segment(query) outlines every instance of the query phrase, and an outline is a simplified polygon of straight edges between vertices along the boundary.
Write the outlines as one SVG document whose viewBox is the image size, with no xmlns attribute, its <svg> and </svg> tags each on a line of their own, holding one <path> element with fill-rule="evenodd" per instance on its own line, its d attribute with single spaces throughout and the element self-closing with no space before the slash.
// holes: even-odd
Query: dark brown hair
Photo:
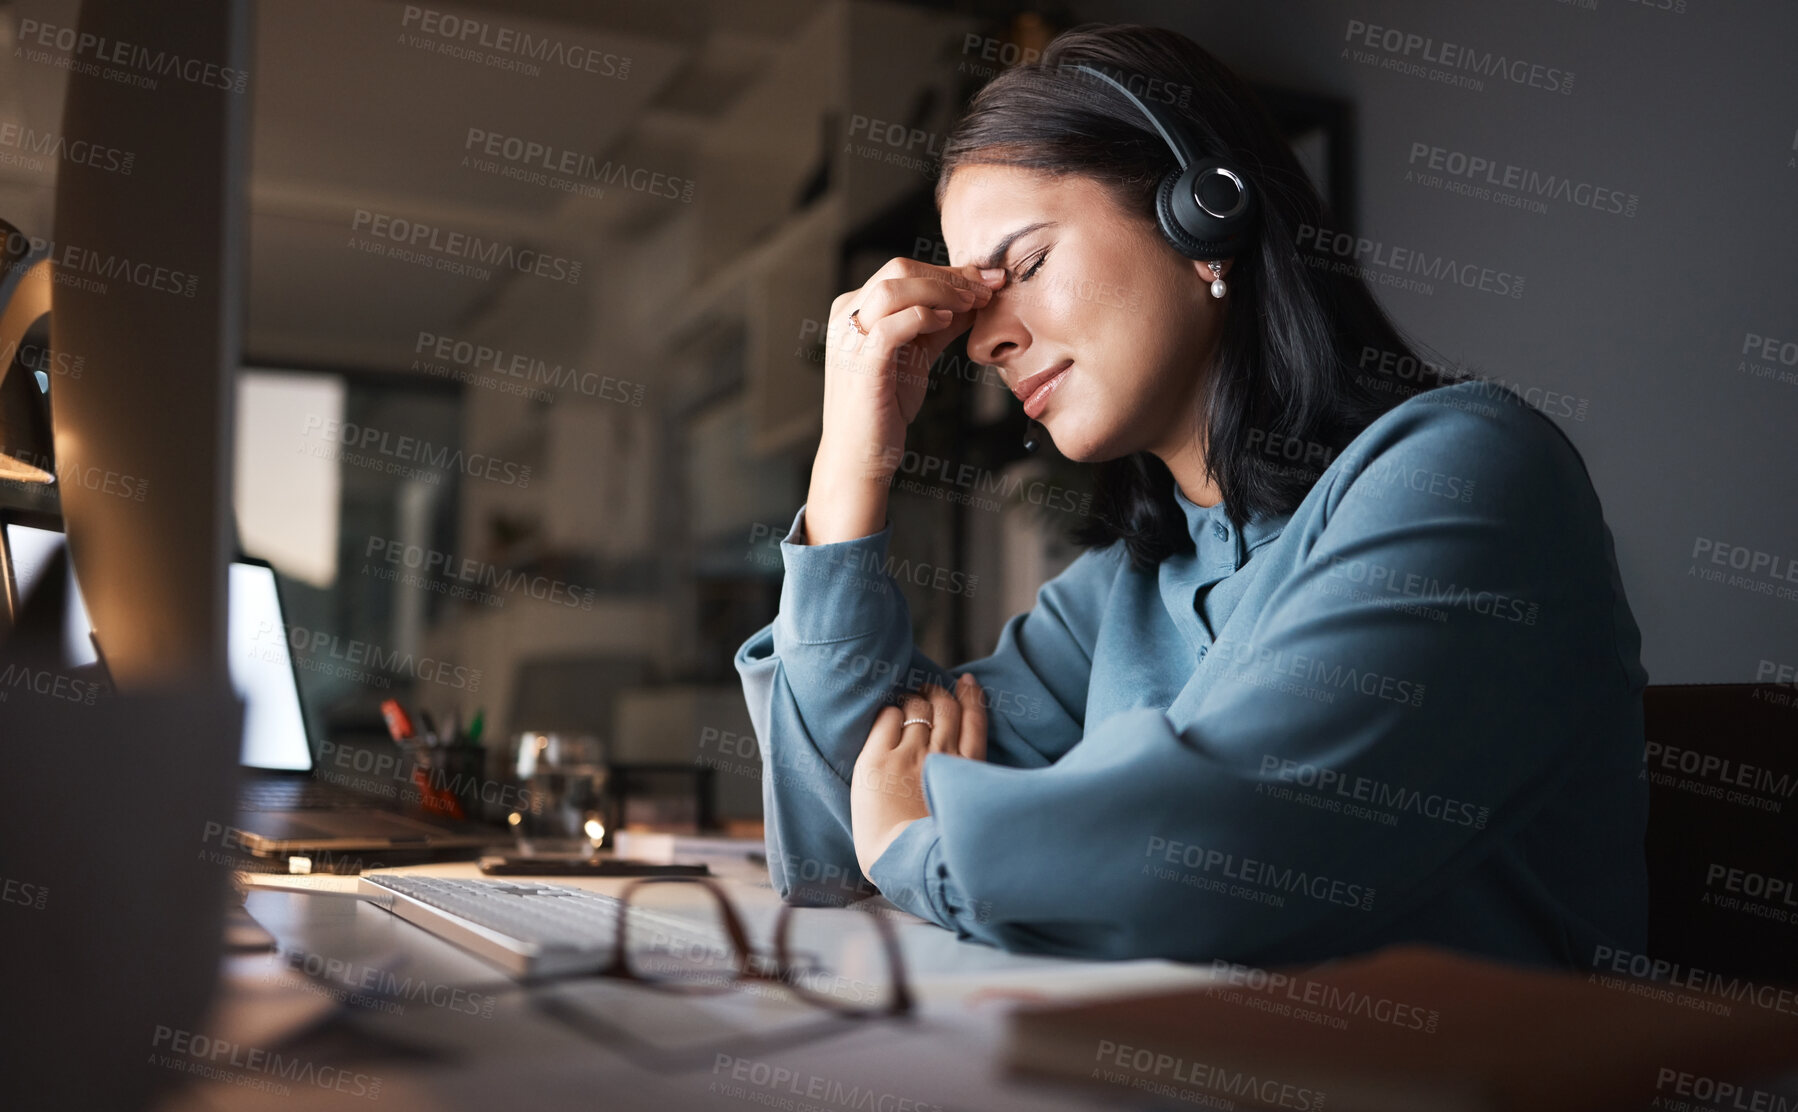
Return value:
<svg viewBox="0 0 1798 1112">
<path fill-rule="evenodd" d="M 1416 360 L 1416 354 L 1358 276 L 1310 265 L 1296 244 L 1299 229 L 1334 227 L 1325 204 L 1273 120 L 1247 85 L 1191 39 L 1174 31 L 1144 26 L 1088 24 L 1055 37 L 1039 60 L 1004 71 L 978 93 L 946 142 L 936 194 L 939 209 L 951 174 L 962 165 L 996 163 L 1094 179 L 1124 207 L 1153 219 L 1155 188 L 1176 163 L 1173 154 L 1140 111 L 1116 90 L 1071 66 L 1093 64 L 1185 124 L 1200 157 L 1225 156 L 1244 169 L 1260 192 L 1260 215 L 1253 241 L 1235 257 L 1227 277 L 1232 297 L 1194 422 L 1203 438 L 1208 467 L 1233 521 L 1292 512 L 1336 454 L 1376 417 L 1413 392 L 1357 374 L 1355 362 L 1369 348 Z M 1166 466 L 1144 451 L 1096 466 L 1094 516 L 1074 537 L 1092 547 L 1124 540 L 1135 566 L 1146 569 L 1193 546 Z M 1272 447 L 1295 443 L 1306 447 L 1297 460 Z"/>
</svg>

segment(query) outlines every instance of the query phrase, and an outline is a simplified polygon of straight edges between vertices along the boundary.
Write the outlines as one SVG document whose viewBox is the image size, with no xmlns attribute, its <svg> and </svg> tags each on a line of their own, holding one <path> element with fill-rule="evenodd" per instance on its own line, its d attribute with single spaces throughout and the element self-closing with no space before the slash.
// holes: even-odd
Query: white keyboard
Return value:
<svg viewBox="0 0 1798 1112">
<path fill-rule="evenodd" d="M 516 976 L 556 975 L 594 970 L 611 960 L 620 899 L 570 886 L 523 880 L 452 879 L 405 875 L 364 875 L 359 880 L 362 893 L 381 898 L 382 907 Z M 632 905 L 629 929 L 651 931 L 728 953 L 724 933 L 696 920 Z"/>
</svg>

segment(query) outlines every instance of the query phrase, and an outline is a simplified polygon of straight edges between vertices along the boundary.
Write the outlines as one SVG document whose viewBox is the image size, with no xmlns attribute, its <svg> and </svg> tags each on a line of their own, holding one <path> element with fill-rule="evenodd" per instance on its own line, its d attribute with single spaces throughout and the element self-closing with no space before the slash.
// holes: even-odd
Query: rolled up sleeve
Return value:
<svg viewBox="0 0 1798 1112">
<path fill-rule="evenodd" d="M 836 903 L 868 893 L 853 849 L 848 780 L 876 715 L 894 693 L 932 682 L 949 688 L 960 671 L 980 681 L 989 716 L 988 761 L 998 765 L 1042 767 L 1066 751 L 1081 736 L 1092 648 L 1107 591 L 1118 566 L 1116 552 L 1087 553 L 1038 592 L 1037 607 L 1008 621 L 994 653 L 950 672 L 915 648 L 910 610 L 888 554 L 889 530 L 836 544 L 805 545 L 803 507 L 780 546 L 785 572 L 778 616 L 739 647 L 735 660 L 763 756 L 763 804 L 771 878 L 783 898 L 802 903 Z"/>
</svg>

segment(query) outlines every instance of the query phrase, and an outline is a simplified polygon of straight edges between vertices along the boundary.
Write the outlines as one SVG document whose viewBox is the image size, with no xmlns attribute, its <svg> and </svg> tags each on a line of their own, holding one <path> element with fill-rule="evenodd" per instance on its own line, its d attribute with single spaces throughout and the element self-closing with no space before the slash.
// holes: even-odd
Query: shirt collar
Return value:
<svg viewBox="0 0 1798 1112">
<path fill-rule="evenodd" d="M 1216 564 L 1239 568 L 1255 548 L 1278 536 L 1290 518 L 1290 514 L 1271 516 L 1263 514 L 1252 517 L 1240 530 L 1230 519 L 1225 503 L 1221 501 L 1211 507 L 1202 507 L 1188 499 L 1175 482 L 1173 487 L 1175 498 L 1185 516 L 1189 534 L 1193 541 L 1202 566 Z"/>
</svg>

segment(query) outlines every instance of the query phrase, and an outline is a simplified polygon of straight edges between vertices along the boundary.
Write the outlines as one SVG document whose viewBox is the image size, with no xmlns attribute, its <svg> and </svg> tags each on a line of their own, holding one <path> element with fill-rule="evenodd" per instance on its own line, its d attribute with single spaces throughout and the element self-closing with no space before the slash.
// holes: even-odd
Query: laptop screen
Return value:
<svg viewBox="0 0 1798 1112">
<path fill-rule="evenodd" d="M 246 705 L 240 760 L 243 765 L 260 769 L 304 771 L 313 767 L 303 714 L 273 570 L 261 564 L 234 562 L 229 567 L 228 624 L 228 665 L 234 690 Z M 6 524 L 6 539 L 18 599 L 28 597 L 65 541 L 63 533 L 14 523 Z M 90 637 L 91 623 L 77 587 L 71 582 L 64 637 L 69 666 L 86 666 L 99 660 Z"/>
<path fill-rule="evenodd" d="M 16 605 L 22 605 L 47 573 L 52 561 L 63 546 L 63 533 L 9 522 L 5 528 L 9 564 L 13 576 Z M 91 624 L 85 607 L 71 575 L 69 583 L 69 604 L 64 617 L 63 642 L 63 662 L 66 666 L 83 667 L 97 663 L 98 656 L 90 636 Z"/>
<path fill-rule="evenodd" d="M 236 562 L 229 566 L 228 635 L 229 668 L 234 689 L 246 705 L 241 763 L 251 768 L 304 771 L 313 767 L 287 632 L 281 610 L 274 570 L 264 565 Z"/>
</svg>

